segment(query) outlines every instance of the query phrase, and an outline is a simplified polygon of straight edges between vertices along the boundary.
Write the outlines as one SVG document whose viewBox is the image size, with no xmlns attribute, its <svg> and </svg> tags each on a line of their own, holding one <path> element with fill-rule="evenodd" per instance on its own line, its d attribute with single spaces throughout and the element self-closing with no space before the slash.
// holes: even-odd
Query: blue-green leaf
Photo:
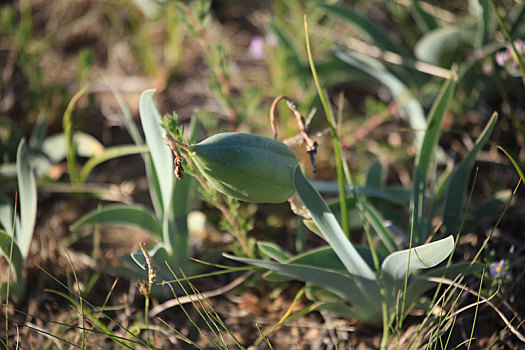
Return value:
<svg viewBox="0 0 525 350">
<path fill-rule="evenodd" d="M 293 256 L 288 252 L 283 249 L 278 245 L 276 243 L 270 242 L 258 241 L 257 244 L 258 249 L 265 255 L 279 262 L 283 263 Z"/>
<path fill-rule="evenodd" d="M 362 319 L 374 319 L 381 320 L 380 303 L 377 301 L 380 300 L 379 289 L 377 282 L 367 279 L 363 279 L 357 276 L 351 276 L 345 273 L 335 271 L 314 266 L 309 266 L 297 264 L 283 264 L 274 262 L 236 257 L 228 254 L 224 254 L 225 257 L 248 264 L 261 267 L 305 282 L 310 282 L 327 289 L 335 293 L 355 306 L 357 312 Z"/>
<path fill-rule="evenodd" d="M 325 239 L 334 250 L 341 261 L 351 275 L 358 276 L 370 280 L 376 280 L 375 274 L 372 270 L 361 257 L 345 235 L 340 226 L 335 216 L 330 210 L 320 195 L 304 176 L 299 166 L 297 166 L 294 172 L 294 184 L 298 194 L 304 204 L 311 214 L 314 221 L 322 233 Z"/>
<path fill-rule="evenodd" d="M 148 152 L 149 152 L 149 148 L 147 146 L 125 145 L 120 145 L 107 148 L 100 154 L 89 159 L 85 164 L 82 169 L 80 173 L 80 182 L 83 183 L 86 181 L 91 171 L 98 165 L 109 160 L 120 157 Z"/>
<path fill-rule="evenodd" d="M 150 233 L 159 240 L 162 240 L 162 226 L 154 215 L 148 209 L 141 205 L 119 205 L 109 205 L 102 208 L 94 210 L 85 215 L 78 220 L 71 226 L 71 230 L 76 230 L 87 225 L 105 224 L 106 225 L 121 225 L 130 226 L 144 230 Z"/>
<path fill-rule="evenodd" d="M 161 123 L 161 117 L 154 103 L 153 98 L 155 90 L 145 90 L 140 97 L 140 116 L 145 135 L 147 145 L 149 146 L 152 160 L 155 170 L 156 176 L 162 192 L 162 205 L 164 212 L 168 212 L 171 200 L 174 179 L 173 168 L 173 160 L 172 151 L 163 139 L 163 130 L 160 125 Z"/>
<path fill-rule="evenodd" d="M 37 188 L 34 173 L 29 163 L 29 158 L 26 149 L 25 142 L 23 139 L 19 145 L 17 153 L 17 174 L 20 202 L 20 235 L 16 237 L 16 241 L 20 248 L 23 258 L 27 258 L 29 251 L 36 219 L 37 205 Z"/>
<path fill-rule="evenodd" d="M 453 236 L 447 236 L 449 237 L 437 241 L 410 249 L 395 252 L 386 257 L 382 264 L 381 270 L 396 280 L 404 280 L 407 273 L 409 274 L 415 270 L 430 268 L 436 266 L 448 257 L 454 249 L 454 241 Z"/>
</svg>

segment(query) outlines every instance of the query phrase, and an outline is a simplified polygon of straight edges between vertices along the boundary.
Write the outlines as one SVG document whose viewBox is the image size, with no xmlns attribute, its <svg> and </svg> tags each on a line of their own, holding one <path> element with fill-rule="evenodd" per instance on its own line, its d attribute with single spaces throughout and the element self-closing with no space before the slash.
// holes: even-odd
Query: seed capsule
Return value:
<svg viewBox="0 0 525 350">
<path fill-rule="evenodd" d="M 206 178 L 218 191 L 243 201 L 258 203 L 278 203 L 287 201 L 295 192 L 293 181 L 293 172 L 298 163 L 297 159 L 293 151 L 285 144 L 276 140 L 252 134 L 229 132 L 214 135 L 199 143 L 189 147 L 189 153 L 196 165 Z"/>
</svg>

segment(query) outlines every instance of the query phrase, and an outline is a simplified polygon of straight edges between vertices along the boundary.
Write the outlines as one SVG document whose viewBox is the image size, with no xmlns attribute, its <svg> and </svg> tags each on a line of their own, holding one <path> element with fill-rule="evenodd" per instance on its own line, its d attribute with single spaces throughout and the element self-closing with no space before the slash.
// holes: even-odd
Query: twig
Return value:
<svg viewBox="0 0 525 350">
<path fill-rule="evenodd" d="M 302 116 L 294 102 L 289 98 L 285 96 L 281 95 L 274 99 L 270 111 L 270 122 L 272 130 L 274 134 L 274 138 L 277 139 L 277 132 L 275 114 L 276 106 L 280 100 L 285 100 L 289 108 L 296 119 L 299 127 L 299 132 L 306 145 L 307 153 L 309 154 L 311 163 L 314 168 L 314 173 L 318 170 L 315 161 L 315 155 L 317 152 L 318 143 L 310 138 L 307 133 L 307 126 L 304 117 Z"/>
</svg>

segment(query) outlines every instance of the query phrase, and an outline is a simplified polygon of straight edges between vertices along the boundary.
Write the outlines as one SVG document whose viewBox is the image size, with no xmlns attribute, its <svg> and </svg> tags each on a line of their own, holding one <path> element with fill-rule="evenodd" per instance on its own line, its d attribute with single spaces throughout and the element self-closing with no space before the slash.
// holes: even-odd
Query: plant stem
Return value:
<svg viewBox="0 0 525 350">
<path fill-rule="evenodd" d="M 329 125 L 333 141 L 334 153 L 336 161 L 337 178 L 339 190 L 339 195 L 341 214 L 341 225 L 344 233 L 350 240 L 348 211 L 347 207 L 345 184 L 345 179 L 342 161 L 342 153 L 340 141 L 336 129 L 332 111 L 327 102 L 324 92 L 321 87 L 313 60 L 309 39 L 306 15 L 304 17 L 304 22 L 306 45 L 308 57 L 313 78 Z"/>
</svg>

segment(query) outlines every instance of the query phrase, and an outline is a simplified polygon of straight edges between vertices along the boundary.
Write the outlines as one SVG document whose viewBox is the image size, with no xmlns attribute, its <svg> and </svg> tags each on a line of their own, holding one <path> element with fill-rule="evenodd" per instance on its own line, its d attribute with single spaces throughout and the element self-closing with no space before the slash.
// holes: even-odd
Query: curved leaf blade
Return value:
<svg viewBox="0 0 525 350">
<path fill-rule="evenodd" d="M 458 28 L 451 26 L 443 27 L 427 32 L 416 44 L 414 51 L 415 56 L 420 60 L 434 65 L 439 66 L 442 58 L 447 48 L 458 45 L 460 37 L 460 31 Z"/>
<path fill-rule="evenodd" d="M 80 173 L 80 182 L 83 183 L 86 181 L 91 171 L 97 166 L 102 163 L 112 159 L 129 155 L 144 153 L 149 152 L 149 148 L 147 146 L 125 145 L 120 145 L 107 148 L 101 153 L 89 159 L 85 164 Z"/>
<path fill-rule="evenodd" d="M 382 272 L 391 276 L 396 280 L 404 280 L 407 273 L 409 274 L 415 270 L 420 269 L 424 269 L 434 267 L 446 259 L 452 252 L 454 248 L 454 240 L 452 234 L 446 238 L 427 244 L 413 248 L 400 251 L 393 253 L 386 257 L 382 264 L 381 268 Z"/>
<path fill-rule="evenodd" d="M 98 224 L 107 225 L 121 225 L 130 226 L 144 230 L 150 233 L 157 239 L 162 240 L 162 226 L 154 215 L 146 207 L 139 205 L 109 205 L 99 209 L 93 210 L 82 217 L 73 224 L 70 229 L 75 230 L 88 225 L 94 225 Z"/>
</svg>

